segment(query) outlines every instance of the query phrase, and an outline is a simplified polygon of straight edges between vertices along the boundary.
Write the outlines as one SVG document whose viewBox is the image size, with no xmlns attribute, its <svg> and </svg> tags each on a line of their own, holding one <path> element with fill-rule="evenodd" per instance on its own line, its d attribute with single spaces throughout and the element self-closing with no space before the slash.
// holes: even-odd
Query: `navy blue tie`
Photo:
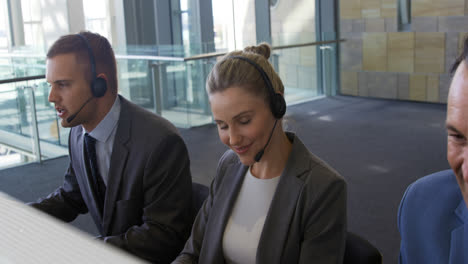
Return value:
<svg viewBox="0 0 468 264">
<path fill-rule="evenodd" d="M 86 132 L 84 140 L 87 157 L 86 162 L 87 160 L 87 165 L 91 174 L 91 180 L 93 183 L 93 188 L 96 194 L 97 202 L 99 209 L 103 214 L 104 203 L 105 199 L 106 187 L 104 182 L 99 172 L 97 161 L 96 149 L 95 145 L 97 141 Z"/>
</svg>

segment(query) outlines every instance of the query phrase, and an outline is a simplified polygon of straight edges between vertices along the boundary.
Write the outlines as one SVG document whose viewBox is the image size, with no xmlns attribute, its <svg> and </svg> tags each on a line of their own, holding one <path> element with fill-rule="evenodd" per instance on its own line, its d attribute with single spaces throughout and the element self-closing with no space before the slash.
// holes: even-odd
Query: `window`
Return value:
<svg viewBox="0 0 468 264">
<path fill-rule="evenodd" d="M 8 46 L 9 24 L 8 17 L 9 19 L 8 13 L 6 0 L 0 0 L 0 50 L 7 50 L 9 45 Z"/>
<path fill-rule="evenodd" d="M 83 6 L 85 18 L 85 25 L 87 30 L 97 33 L 105 37 L 112 43 L 110 31 L 110 18 L 108 13 L 109 11 L 106 0 L 83 0 Z"/>
<path fill-rule="evenodd" d="M 41 6 L 40 1 L 32 0 L 21 0 L 21 7 L 23 19 L 24 27 L 24 37 L 25 45 L 30 46 L 37 46 L 44 43 L 43 33 L 42 26 L 42 21 Z"/>
</svg>

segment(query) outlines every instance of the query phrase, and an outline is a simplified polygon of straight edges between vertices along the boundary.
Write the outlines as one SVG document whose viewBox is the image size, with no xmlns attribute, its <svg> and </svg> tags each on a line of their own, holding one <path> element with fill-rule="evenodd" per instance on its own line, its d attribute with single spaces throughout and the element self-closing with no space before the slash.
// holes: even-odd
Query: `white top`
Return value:
<svg viewBox="0 0 468 264">
<path fill-rule="evenodd" d="M 249 168 L 246 174 L 240 190 L 224 232 L 222 244 L 224 257 L 227 264 L 247 264 L 256 262 L 256 253 L 261 234 L 268 211 L 274 194 L 280 178 L 280 176 L 270 179 L 258 179 L 252 175 Z"/>
</svg>

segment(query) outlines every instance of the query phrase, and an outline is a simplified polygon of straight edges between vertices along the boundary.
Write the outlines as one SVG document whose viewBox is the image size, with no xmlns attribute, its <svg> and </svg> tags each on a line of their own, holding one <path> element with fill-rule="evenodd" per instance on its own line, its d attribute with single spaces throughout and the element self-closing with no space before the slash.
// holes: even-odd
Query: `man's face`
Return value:
<svg viewBox="0 0 468 264">
<path fill-rule="evenodd" d="M 51 89 L 48 100 L 55 104 L 55 108 L 57 112 L 58 117 L 62 119 L 60 124 L 64 127 L 72 127 L 81 124 L 86 128 L 86 125 L 94 122 L 93 113 L 95 109 L 93 102 L 89 102 L 70 123 L 66 119 L 79 111 L 80 107 L 92 96 L 89 84 L 85 77 L 85 72 L 90 71 L 86 65 L 78 63 L 74 54 L 72 53 L 55 55 L 54 57 L 47 59 L 46 76 L 47 82 L 51 85 Z"/>
<path fill-rule="evenodd" d="M 462 193 L 466 205 L 468 206 L 468 70 L 464 60 L 458 68 L 455 74 L 450 87 L 448 99 L 446 125 L 448 134 L 447 147 L 447 158 L 450 165 L 456 176 L 457 181 Z"/>
</svg>

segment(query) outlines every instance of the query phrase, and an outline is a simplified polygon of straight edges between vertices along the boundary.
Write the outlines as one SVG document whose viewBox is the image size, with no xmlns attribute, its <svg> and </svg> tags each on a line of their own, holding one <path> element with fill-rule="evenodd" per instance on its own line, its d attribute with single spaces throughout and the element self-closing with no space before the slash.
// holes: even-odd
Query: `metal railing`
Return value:
<svg viewBox="0 0 468 264">
<path fill-rule="evenodd" d="M 12 90 L 3 91 L 2 94 L 12 93 L 16 93 L 18 105 L 17 106 L 17 110 L 20 118 L 18 120 L 19 132 L 15 129 L 1 129 L 0 134 L 0 143 L 8 148 L 25 156 L 32 158 L 37 162 L 41 163 L 44 157 L 52 157 L 58 154 L 66 154 L 65 148 L 57 146 L 54 144 L 46 142 L 42 142 L 46 149 L 41 150 L 41 140 L 39 132 L 38 110 L 36 106 L 36 97 L 35 90 L 36 84 L 32 85 L 25 84 L 27 85 L 18 85 Z M 4 85 L 44 79 L 45 75 L 36 75 L 38 76 L 33 76 L 0 80 L 0 84 Z M 32 140 L 32 144 L 28 144 L 26 139 L 29 137 L 27 131 L 24 130 L 24 126 L 30 126 L 30 136 Z M 28 113 L 31 118 L 29 122 L 26 120 Z M 9 110 L 5 109 L 1 110 L 8 112 Z M 11 116 L 11 114 L 5 116 L 7 117 Z M 25 99 L 29 97 L 29 101 Z"/>
<path fill-rule="evenodd" d="M 153 56 L 127 55 L 116 55 L 117 60 L 138 61 L 146 61 L 151 75 L 144 78 L 150 78 L 152 93 L 152 99 L 154 103 L 153 110 L 156 113 L 161 114 L 163 110 L 165 96 L 161 87 L 166 87 L 167 83 L 167 67 L 175 65 L 170 63 L 180 63 L 191 62 L 210 59 L 227 54 L 229 52 L 216 52 L 212 53 L 207 53 L 194 56 L 184 57 Z M 29 106 L 31 119 L 33 147 L 28 149 L 23 146 L 10 146 L 16 149 L 21 150 L 27 154 L 33 156 L 37 162 L 41 162 L 44 155 L 41 152 L 41 143 L 38 124 L 35 95 L 34 89 L 27 85 L 22 88 L 32 99 Z M 321 67 L 324 69 L 321 73 L 323 80 L 323 84 L 327 89 L 331 85 L 329 72 L 331 68 L 331 61 L 332 56 L 328 53 L 334 49 L 329 44 L 336 44 L 345 41 L 343 38 L 338 40 L 312 42 L 290 45 L 274 46 L 271 48 L 275 51 L 296 48 L 300 48 L 312 46 L 320 46 L 319 50 L 323 53 L 324 63 Z M 0 80 L 0 84 L 16 83 L 19 82 L 44 79 L 46 75 L 36 75 L 33 76 Z M 190 66 L 184 65 L 179 70 L 183 70 L 188 77 L 185 78 L 191 78 Z M 278 66 L 278 59 L 273 53 L 272 58 L 273 65 Z M 8 57 L 13 54 L 0 54 L 0 57 Z M 20 55 L 14 54 L 14 57 L 20 57 Z M 175 121 L 168 118 L 171 122 Z M 186 85 L 190 86 L 191 82 Z M 328 95 L 330 93 L 323 93 Z M 214 63 L 212 60 L 210 63 Z"/>
</svg>

